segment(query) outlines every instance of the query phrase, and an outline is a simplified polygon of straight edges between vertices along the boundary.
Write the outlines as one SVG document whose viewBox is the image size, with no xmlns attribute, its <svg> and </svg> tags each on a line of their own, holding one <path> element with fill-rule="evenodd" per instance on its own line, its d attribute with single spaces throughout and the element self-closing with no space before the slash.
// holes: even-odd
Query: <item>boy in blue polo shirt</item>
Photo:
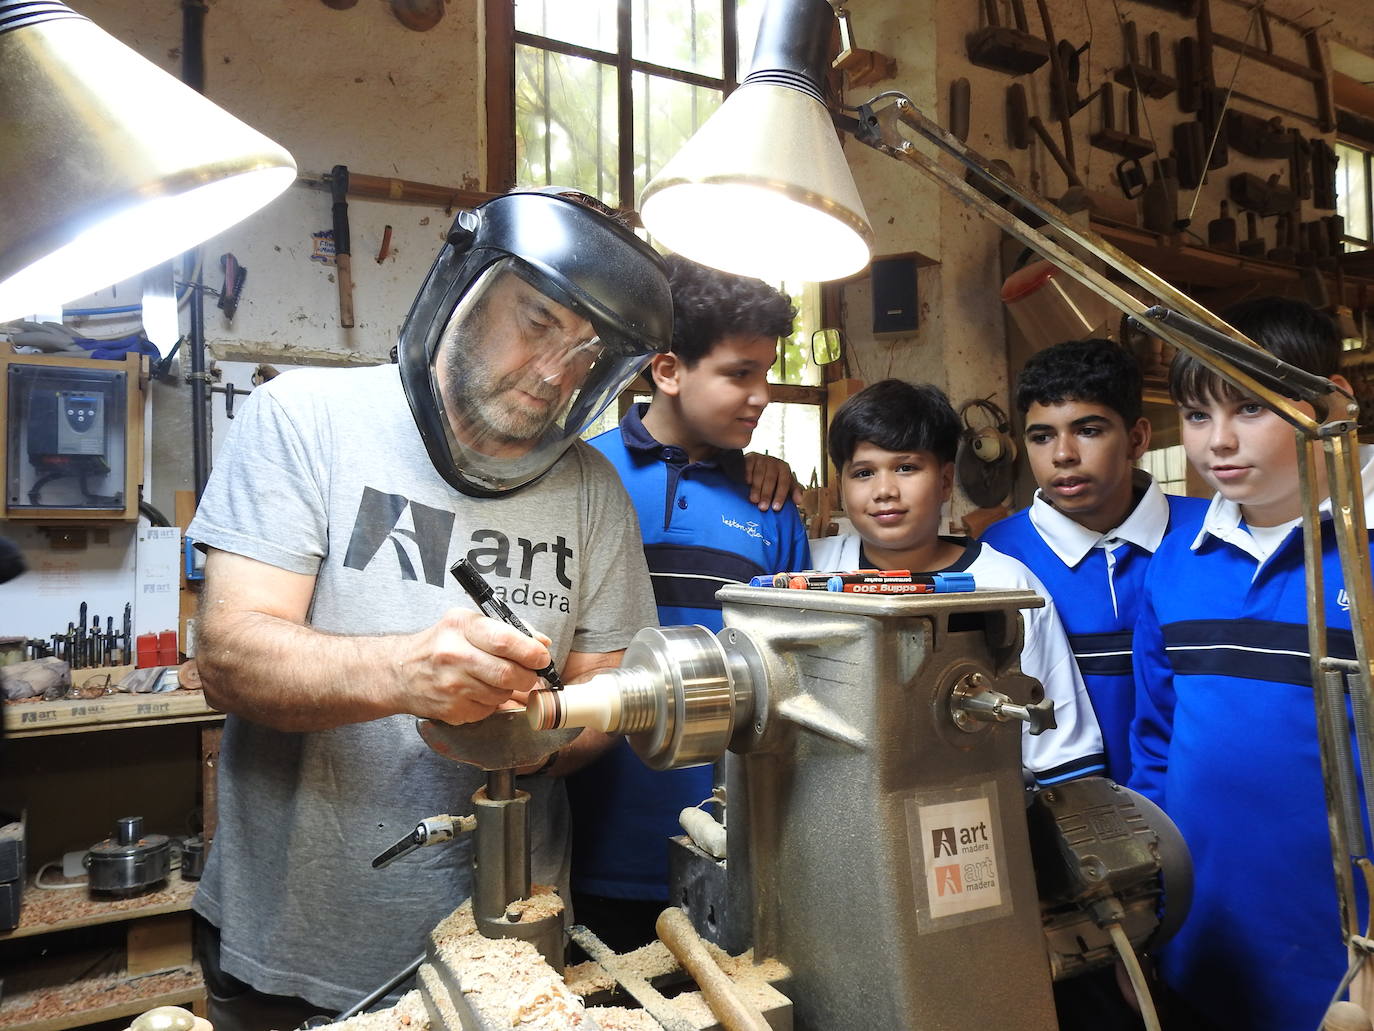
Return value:
<svg viewBox="0 0 1374 1031">
<path fill-rule="evenodd" d="M 1133 786 L 1165 808 L 1188 841 L 1194 864 L 1194 898 L 1186 921 L 1162 954 L 1162 978 L 1204 1027 L 1281 1031 L 1317 1027 L 1347 967 L 1334 881 L 1310 673 L 1300 485 L 1293 428 L 1259 400 L 1243 395 L 1196 360 L 1180 354 L 1170 368 L 1170 391 L 1182 414 L 1182 442 L 1193 465 L 1217 492 L 1196 532 L 1169 534 L 1156 552 L 1146 577 L 1134 639 L 1137 706 L 1132 732 Z M 1330 320 L 1303 303 L 1278 298 L 1250 301 L 1223 314 L 1227 321 L 1285 362 L 1349 388 L 1338 372 L 1342 343 Z M 1351 618 L 1326 499 L 1323 503 L 1321 554 L 1325 611 L 1334 655 L 1352 659 Z M 1374 449 L 1360 448 L 1364 491 L 1374 484 Z M 1315 482 L 1319 498 L 1327 496 L 1324 475 Z"/>
<path fill-rule="evenodd" d="M 778 339 L 791 333 L 795 311 L 787 297 L 761 281 L 728 275 L 671 255 L 667 259 L 674 305 L 672 352 L 654 357 L 650 367 L 655 392 L 650 404 L 634 406 L 617 427 L 590 441 L 614 463 L 636 508 L 662 625 L 700 624 L 716 632 L 723 624 L 716 592 L 727 583 L 747 583 L 753 576 L 809 568 L 810 557 L 803 524 L 791 499 L 775 508 L 750 501 L 743 453 L 769 400 L 768 372 L 775 360 Z M 614 948 L 625 952 L 655 938 L 654 919 L 667 903 L 668 837 L 681 833 L 677 815 L 712 795 L 712 767 L 658 772 L 647 769 L 623 739 L 593 764 L 567 779 L 573 814 L 573 900 L 575 916 Z"/>
<path fill-rule="evenodd" d="M 1134 465 L 1150 446 L 1150 424 L 1142 415 L 1142 377 L 1134 355 L 1105 338 L 1059 343 L 1032 356 L 1018 377 L 1014 400 L 1023 417 L 1025 450 L 1038 487 L 1030 507 L 989 527 L 980 539 L 1029 566 L 1054 598 L 1105 740 L 1108 777 L 1124 785 L 1130 777 L 1129 730 L 1135 707 L 1130 646 L 1145 572 L 1168 527 L 1199 520 L 1207 505 L 1199 499 L 1164 495 L 1152 477 Z"/>
</svg>

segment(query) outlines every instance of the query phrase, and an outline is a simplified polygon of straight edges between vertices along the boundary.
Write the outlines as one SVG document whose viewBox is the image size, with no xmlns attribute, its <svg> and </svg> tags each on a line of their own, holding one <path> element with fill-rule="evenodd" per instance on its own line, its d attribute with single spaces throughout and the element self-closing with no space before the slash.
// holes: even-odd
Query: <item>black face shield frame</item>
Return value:
<svg viewBox="0 0 1374 1031">
<path fill-rule="evenodd" d="M 550 469 L 577 436 L 654 354 L 668 351 L 672 333 L 672 303 L 662 258 L 628 229 L 565 195 L 541 192 L 507 194 L 458 215 L 399 333 L 398 354 L 402 384 L 416 424 L 434 467 L 451 486 L 468 496 L 491 497 L 508 494 L 532 483 Z M 519 259 L 522 277 L 546 296 L 592 323 L 609 361 L 601 362 L 601 379 L 579 390 L 568 411 L 530 448 L 538 457 L 517 462 L 477 455 L 458 444 L 444 410 L 435 371 L 436 353 L 454 310 L 481 273 L 503 258 Z"/>
</svg>

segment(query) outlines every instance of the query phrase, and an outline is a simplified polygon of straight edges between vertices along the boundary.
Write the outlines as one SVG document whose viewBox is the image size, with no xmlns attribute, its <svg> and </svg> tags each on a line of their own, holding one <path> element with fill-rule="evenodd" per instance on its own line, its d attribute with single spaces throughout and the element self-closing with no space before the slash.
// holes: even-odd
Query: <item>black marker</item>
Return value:
<svg viewBox="0 0 1374 1031">
<path fill-rule="evenodd" d="M 481 575 L 464 559 L 460 559 L 449 570 L 480 610 L 489 617 L 503 621 L 528 637 L 534 638 L 534 635 L 502 600 L 496 597 L 492 588 Z M 554 664 L 551 662 L 545 667 L 535 672 L 543 679 L 555 690 L 562 690 L 564 685 Z"/>
</svg>

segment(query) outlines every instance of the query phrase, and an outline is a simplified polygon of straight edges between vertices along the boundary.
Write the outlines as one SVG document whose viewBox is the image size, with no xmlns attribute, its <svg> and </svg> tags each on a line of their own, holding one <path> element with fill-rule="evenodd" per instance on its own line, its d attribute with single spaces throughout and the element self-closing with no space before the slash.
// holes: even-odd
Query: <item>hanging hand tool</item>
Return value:
<svg viewBox="0 0 1374 1031">
<path fill-rule="evenodd" d="M 1077 100 L 1077 52 L 1068 41 L 1056 41 L 1047 0 L 1036 0 L 1049 49 L 1049 57 L 1051 68 L 1051 95 L 1053 116 L 1060 120 L 1063 144 L 1063 152 L 1069 165 L 1073 167 L 1076 163 L 1070 119 L 1080 106 Z"/>
<path fill-rule="evenodd" d="M 1024 150 L 1030 146 L 1030 135 L 1028 107 L 1025 89 L 1021 83 L 1012 83 L 1007 90 L 1007 111 L 1008 141 L 1015 149 Z"/>
<path fill-rule="evenodd" d="M 1248 156 L 1266 159 L 1286 159 L 1292 156 L 1292 140 L 1278 117 L 1267 120 L 1232 108 L 1225 112 L 1225 133 L 1228 144 L 1239 152 Z"/>
<path fill-rule="evenodd" d="M 1174 151 L 1178 164 L 1178 177 L 1180 186 L 1190 190 L 1196 189 L 1202 182 L 1205 174 L 1206 150 L 1206 141 L 1202 124 L 1197 121 L 1187 121 L 1175 125 L 1173 129 Z"/>
<path fill-rule="evenodd" d="M 1177 204 L 1177 180 L 1175 172 L 1175 162 L 1173 158 L 1160 158 L 1154 162 L 1154 177 L 1147 186 L 1142 197 L 1142 223 L 1145 228 L 1157 233 L 1165 235 L 1176 233 L 1187 224 L 1180 225 Z"/>
<path fill-rule="evenodd" d="M 1251 210 L 1246 212 L 1247 238 L 1238 242 L 1238 252 L 1244 257 L 1263 257 L 1266 252 L 1266 242 L 1259 232 L 1258 217 L 1255 211 Z"/>
<path fill-rule="evenodd" d="M 1197 41 L 1191 37 L 1185 36 L 1177 41 L 1175 48 L 1176 81 L 1178 86 L 1177 103 L 1179 111 L 1186 114 L 1194 113 L 1198 110 L 1202 85 Z"/>
<path fill-rule="evenodd" d="M 1030 126 L 1035 132 L 1065 176 L 1070 187 L 1081 186 L 1082 184 L 1074 169 L 1038 116 L 1031 116 L 1028 120 Z"/>
<path fill-rule="evenodd" d="M 351 243 L 348 216 L 347 198 L 349 182 L 349 173 L 346 165 L 335 165 L 330 174 L 334 242 L 340 315 L 340 326 L 351 329 L 354 325 L 351 268 Z"/>
<path fill-rule="evenodd" d="M 953 81 L 950 86 L 948 127 L 951 134 L 961 141 L 967 142 L 970 126 L 971 104 L 971 86 L 968 79 L 961 77 Z"/>
<path fill-rule="evenodd" d="M 223 312 L 226 320 L 231 321 L 236 311 L 246 278 L 246 270 L 239 263 L 232 253 L 226 252 L 220 256 L 220 264 L 225 279 L 216 305 Z"/>
<path fill-rule="evenodd" d="M 1229 203 L 1223 199 L 1220 203 L 1220 213 L 1219 217 L 1210 221 L 1208 225 L 1208 245 L 1214 249 L 1232 252 L 1237 251 L 1237 228 L 1235 219 L 1229 215 Z"/>
<path fill-rule="evenodd" d="M 1226 91 L 1218 88 L 1203 88 L 1199 100 L 1199 120 L 1203 125 L 1210 149 L 1207 165 L 1208 170 L 1215 170 L 1223 167 L 1229 162 L 1229 152 L 1226 135 L 1222 130 L 1225 124 L 1226 98 Z"/>
<path fill-rule="evenodd" d="M 1123 132 L 1115 127 L 1115 105 L 1114 88 L 1111 83 L 1103 83 L 1100 89 L 1101 128 L 1090 137 L 1091 146 L 1130 159 L 1137 159 L 1152 153 L 1155 148 L 1153 142 L 1138 135 L 1138 117 L 1134 103 L 1135 95 L 1133 90 L 1129 95 L 1131 105 L 1129 109 L 1131 132 Z"/>
<path fill-rule="evenodd" d="M 1050 46 L 1046 41 L 1029 34 L 1022 0 L 1012 0 L 1016 29 L 1001 26 L 997 8 L 998 0 L 984 0 L 983 6 L 988 25 L 966 35 L 967 56 L 973 64 L 1014 75 L 1026 74 L 1035 71 L 1050 58 Z"/>
<path fill-rule="evenodd" d="M 1285 213 L 1293 209 L 1295 201 L 1292 191 L 1278 184 L 1279 175 L 1275 174 L 1266 181 L 1250 173 L 1241 173 L 1231 177 L 1229 181 L 1229 196 L 1241 209 L 1253 211 L 1263 216 Z"/>
<path fill-rule="evenodd" d="M 1334 149 L 1323 139 L 1317 137 L 1311 141 L 1312 201 L 1314 207 L 1325 210 L 1333 210 L 1336 206 L 1337 195 L 1336 184 L 1336 170 L 1337 160 Z"/>
<path fill-rule="evenodd" d="M 1128 21 L 1121 24 L 1125 50 L 1126 63 L 1114 73 L 1114 81 L 1128 88 L 1133 88 L 1153 99 L 1165 97 L 1177 88 L 1177 81 L 1163 72 L 1161 66 L 1161 51 L 1159 34 L 1155 32 L 1148 37 L 1149 63 L 1142 63 L 1139 56 L 1136 28 L 1134 21 Z"/>
<path fill-rule="evenodd" d="M 1291 143 L 1289 180 L 1295 193 L 1299 199 L 1308 200 L 1312 198 L 1313 190 L 1311 168 L 1312 147 L 1298 128 L 1289 128 L 1289 134 Z"/>
</svg>

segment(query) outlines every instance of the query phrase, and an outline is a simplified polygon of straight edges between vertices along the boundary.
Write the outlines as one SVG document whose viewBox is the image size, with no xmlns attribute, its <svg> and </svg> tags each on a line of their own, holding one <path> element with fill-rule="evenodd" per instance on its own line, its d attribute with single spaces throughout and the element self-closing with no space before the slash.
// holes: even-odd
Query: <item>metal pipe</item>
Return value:
<svg viewBox="0 0 1374 1031">
<path fill-rule="evenodd" d="M 190 357 L 190 373 L 188 377 L 191 394 L 193 480 L 196 502 L 200 502 L 210 471 L 209 383 L 206 372 L 203 274 L 198 248 L 188 252 L 183 258 L 184 266 L 195 269 L 190 287 L 188 352 Z M 205 65 L 204 58 L 204 33 L 205 17 L 208 7 L 204 0 L 182 0 L 182 81 L 200 93 L 204 92 Z"/>
</svg>

